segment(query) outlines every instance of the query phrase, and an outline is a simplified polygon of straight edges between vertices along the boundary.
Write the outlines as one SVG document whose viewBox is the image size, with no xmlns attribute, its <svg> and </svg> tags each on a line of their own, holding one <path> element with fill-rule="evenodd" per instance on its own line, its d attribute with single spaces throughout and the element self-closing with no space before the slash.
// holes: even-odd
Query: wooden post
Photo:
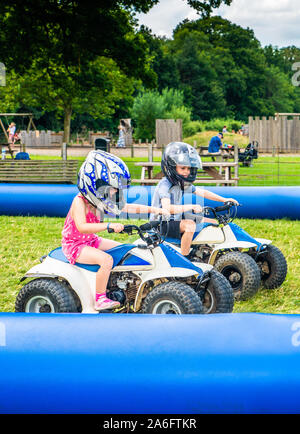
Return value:
<svg viewBox="0 0 300 434">
<path fill-rule="evenodd" d="M 131 158 L 134 158 L 134 143 L 132 142 L 130 146 L 131 152 Z"/>
<path fill-rule="evenodd" d="M 5 128 L 2 122 L 1 117 L 0 120 L 0 124 L 7 140 L 8 143 L 9 141 L 9 137 Z"/>
<path fill-rule="evenodd" d="M 237 179 L 239 175 L 239 162 L 238 149 L 238 145 L 236 141 L 234 143 L 234 160 L 235 164 L 236 164 L 234 168 L 234 173 L 235 183 L 236 187 L 238 185 L 238 181 Z"/>
<path fill-rule="evenodd" d="M 62 159 L 65 161 L 67 160 L 67 143 L 63 142 L 65 143 L 62 143 L 61 154 Z"/>
<path fill-rule="evenodd" d="M 149 162 L 153 162 L 153 141 L 151 141 L 148 145 L 148 160 Z"/>
</svg>

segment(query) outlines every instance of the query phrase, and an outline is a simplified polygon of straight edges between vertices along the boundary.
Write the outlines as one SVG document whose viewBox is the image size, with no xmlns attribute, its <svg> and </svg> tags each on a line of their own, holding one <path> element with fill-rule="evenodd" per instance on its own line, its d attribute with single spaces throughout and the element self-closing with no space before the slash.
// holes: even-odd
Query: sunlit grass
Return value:
<svg viewBox="0 0 300 434">
<path fill-rule="evenodd" d="M 0 216 L 0 261 L 1 265 L 0 274 L 0 311 L 10 312 L 14 310 L 14 304 L 16 296 L 23 284 L 19 281 L 29 268 L 39 263 L 39 258 L 61 245 L 61 232 L 64 222 L 64 218 L 30 217 L 16 217 Z M 275 221 L 267 220 L 256 220 L 242 219 L 235 222 L 254 236 L 271 239 L 275 245 L 281 249 L 288 261 L 288 273 L 287 278 L 282 287 L 276 290 L 262 290 L 251 300 L 244 302 L 239 302 L 235 304 L 234 312 L 296 313 L 300 313 L 300 221 L 279 220 Z M 99 235 L 126 243 L 134 241 L 138 237 L 121 234 L 109 234 L 105 232 Z M 142 221 L 130 221 L 131 224 L 141 224 Z M 129 221 L 123 221 L 126 225 Z"/>
</svg>

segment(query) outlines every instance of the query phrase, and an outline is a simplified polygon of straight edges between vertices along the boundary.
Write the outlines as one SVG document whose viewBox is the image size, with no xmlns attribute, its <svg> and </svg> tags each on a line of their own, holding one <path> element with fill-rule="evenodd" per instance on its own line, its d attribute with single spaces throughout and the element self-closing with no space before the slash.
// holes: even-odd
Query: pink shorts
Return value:
<svg viewBox="0 0 300 434">
<path fill-rule="evenodd" d="M 93 247 L 97 249 L 98 249 L 101 243 L 102 239 L 100 237 L 93 235 L 90 240 L 86 239 L 84 243 L 82 240 L 78 241 L 69 241 L 63 240 L 62 243 L 62 249 L 64 254 L 68 260 L 71 264 L 75 264 L 83 248 L 87 246 Z"/>
</svg>

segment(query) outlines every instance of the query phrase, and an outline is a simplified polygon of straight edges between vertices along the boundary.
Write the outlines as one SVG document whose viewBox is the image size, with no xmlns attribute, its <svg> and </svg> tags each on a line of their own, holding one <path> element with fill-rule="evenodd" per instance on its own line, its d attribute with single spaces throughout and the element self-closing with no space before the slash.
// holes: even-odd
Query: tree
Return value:
<svg viewBox="0 0 300 434">
<path fill-rule="evenodd" d="M 1 0 L 0 5 L 0 43 L 2 55 L 8 70 L 27 75 L 28 70 L 36 77 L 41 70 L 45 74 L 44 81 L 53 92 L 48 94 L 48 101 L 57 93 L 57 101 L 62 101 L 61 95 L 65 94 L 63 105 L 59 109 L 63 109 L 65 113 L 65 140 L 69 134 L 68 127 L 72 110 L 63 88 L 55 88 L 52 86 L 65 86 L 79 97 L 85 95 L 88 90 L 80 79 L 90 67 L 91 63 L 100 57 L 112 59 L 125 76 L 141 79 L 148 86 L 155 86 L 155 74 L 149 66 L 147 45 L 141 32 L 137 31 L 136 12 L 148 12 L 160 0 L 54 0 L 50 2 L 46 0 Z M 215 8 L 223 4 L 230 4 L 232 0 L 186 0 L 189 4 L 201 13 L 207 15 Z M 91 88 L 95 89 L 93 78 L 89 77 Z M 106 97 L 103 86 L 100 86 L 100 91 Z"/>
<path fill-rule="evenodd" d="M 86 69 L 79 74 L 75 68 L 66 69 L 66 67 L 49 64 L 47 69 L 41 69 L 34 64 L 28 72 L 21 76 L 14 73 L 8 76 L 8 87 L 0 89 L 0 94 L 2 98 L 2 109 L 13 106 L 17 108 L 23 105 L 40 108 L 45 111 L 55 111 L 64 118 L 64 142 L 69 142 L 71 119 L 73 113 L 88 113 L 95 118 L 103 118 L 113 114 L 117 104 L 132 94 L 134 90 L 134 81 L 126 77 L 120 70 L 113 60 L 102 57 L 98 57 L 95 61 L 89 63 Z"/>
<path fill-rule="evenodd" d="M 144 41 L 134 29 L 136 23 L 134 18 L 137 12 L 148 12 L 159 0 L 55 0 L 50 2 L 46 0 L 2 0 L 0 4 L 0 38 L 2 53 L 6 60 L 7 66 L 16 67 L 21 70 L 29 67 L 33 59 L 44 58 L 43 54 L 47 50 L 47 58 L 68 67 L 73 66 L 81 67 L 98 56 L 110 57 L 129 75 L 140 77 L 145 73 L 143 68 L 144 54 Z M 230 4 L 232 0 L 186 0 L 190 5 L 201 13 L 208 14 L 222 3 Z"/>
</svg>

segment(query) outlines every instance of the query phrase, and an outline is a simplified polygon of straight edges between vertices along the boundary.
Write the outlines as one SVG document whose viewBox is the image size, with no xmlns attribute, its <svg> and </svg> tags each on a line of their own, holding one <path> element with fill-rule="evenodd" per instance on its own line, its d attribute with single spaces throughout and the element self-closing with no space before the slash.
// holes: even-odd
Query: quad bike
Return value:
<svg viewBox="0 0 300 434">
<path fill-rule="evenodd" d="M 252 141 L 254 142 L 249 143 L 243 152 L 239 150 L 238 155 L 238 161 L 242 163 L 244 165 L 242 166 L 251 167 L 252 163 L 253 159 L 258 159 L 258 147 L 259 145 L 257 141 Z"/>
<path fill-rule="evenodd" d="M 137 232 L 141 241 L 137 244 L 122 244 L 107 251 L 113 258 L 114 263 L 107 288 L 107 294 L 110 299 L 120 302 L 120 307 L 113 312 L 126 313 L 135 312 L 157 314 L 187 314 L 220 313 L 232 312 L 234 302 L 233 291 L 225 278 L 208 264 L 193 264 L 169 245 L 165 244 L 156 224 L 147 223 L 141 226 L 131 225 L 126 225 L 123 232 L 130 234 Z M 72 266 L 64 255 L 60 247 L 40 259 L 41 263 L 31 268 L 21 280 L 32 278 L 20 291 L 16 298 L 15 307 L 16 312 L 50 313 L 55 312 L 68 312 L 99 313 L 94 309 L 95 297 L 95 276 L 100 266 L 77 263 Z"/>
<path fill-rule="evenodd" d="M 237 212 L 237 206 L 229 201 L 226 205 L 214 208 L 208 207 L 204 207 L 204 215 L 212 217 L 217 220 L 218 224 L 206 223 L 201 223 L 203 217 L 185 213 L 185 218 L 190 218 L 197 222 L 197 228 L 192 243 L 192 248 L 189 256 L 190 260 L 194 263 L 199 261 L 213 265 L 219 272 L 223 274 L 230 283 L 234 291 L 235 299 L 242 300 L 246 300 L 252 297 L 258 291 L 261 284 L 268 289 L 274 289 L 280 287 L 286 278 L 287 270 L 287 264 L 284 256 L 278 248 L 271 244 L 271 241 L 266 239 L 254 238 L 241 228 L 232 222 L 236 216 Z M 168 238 L 165 240 L 180 251 L 180 240 Z M 236 210 L 232 213 L 233 208 Z"/>
</svg>

